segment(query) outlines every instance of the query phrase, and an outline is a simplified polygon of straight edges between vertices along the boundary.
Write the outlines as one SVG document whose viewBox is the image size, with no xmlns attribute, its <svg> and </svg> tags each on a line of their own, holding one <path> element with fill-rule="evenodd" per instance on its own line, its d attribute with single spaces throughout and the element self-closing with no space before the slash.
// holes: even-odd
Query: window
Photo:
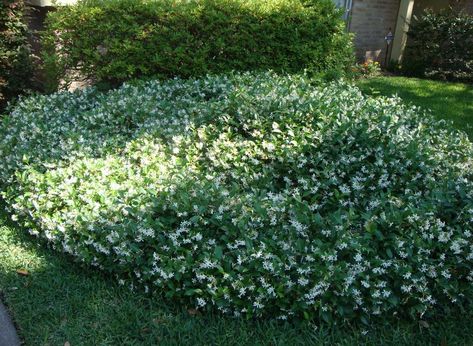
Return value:
<svg viewBox="0 0 473 346">
<path fill-rule="evenodd" d="M 348 19 L 350 11 L 351 11 L 353 0 L 333 0 L 335 4 L 337 7 L 345 9 L 345 11 L 343 17 L 346 21 Z"/>
</svg>

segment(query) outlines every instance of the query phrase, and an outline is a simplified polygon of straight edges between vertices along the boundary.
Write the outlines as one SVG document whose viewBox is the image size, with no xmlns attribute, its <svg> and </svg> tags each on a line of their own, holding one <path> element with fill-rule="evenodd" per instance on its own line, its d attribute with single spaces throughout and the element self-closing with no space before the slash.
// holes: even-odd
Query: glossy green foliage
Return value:
<svg viewBox="0 0 473 346">
<path fill-rule="evenodd" d="M 473 82 L 473 16 L 451 10 L 445 10 L 439 13 L 428 11 L 418 18 L 415 18 L 414 22 L 409 32 L 409 39 L 404 62 L 402 68 L 405 74 L 423 77 L 446 80 L 457 80 L 467 82 Z"/>
<path fill-rule="evenodd" d="M 132 0 L 93 0 L 80 2 L 76 6 L 64 7 L 50 14 L 44 42 L 46 49 L 44 54 L 52 90 L 59 80 L 67 76 L 66 71 L 77 69 L 82 77 L 114 86 L 126 80 L 141 77 L 167 78 L 176 76 L 187 77 L 237 70 L 257 70 L 272 69 L 277 71 L 294 72 L 306 69 L 314 73 L 323 73 L 329 70 L 331 74 L 341 75 L 348 69 L 353 60 L 351 37 L 346 32 L 339 12 L 329 0 L 314 1 L 288 0 L 255 1 L 251 0 L 206 0 L 186 1 L 176 0 L 154 1 Z"/>
<path fill-rule="evenodd" d="M 20 94 L 25 92 L 30 86 L 32 69 L 30 53 L 30 49 L 28 41 L 28 30 L 25 21 L 25 8 L 23 0 L 1 0 L 0 3 L 0 113 L 4 108 L 8 102 Z"/>
</svg>

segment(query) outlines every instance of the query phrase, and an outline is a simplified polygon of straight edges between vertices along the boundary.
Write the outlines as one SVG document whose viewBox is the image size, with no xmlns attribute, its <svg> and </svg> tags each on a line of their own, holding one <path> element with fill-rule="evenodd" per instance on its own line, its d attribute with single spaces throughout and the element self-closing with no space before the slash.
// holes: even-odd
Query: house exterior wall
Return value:
<svg viewBox="0 0 473 346">
<path fill-rule="evenodd" d="M 383 63 L 386 56 L 386 48 L 385 36 L 390 31 L 394 34 L 396 31 L 396 26 L 399 25 L 398 17 L 402 15 L 399 11 L 401 0 L 353 0 L 349 25 L 349 31 L 355 34 L 355 38 L 354 42 L 355 46 L 357 59 L 362 62 L 369 60 L 377 61 Z M 413 15 L 420 15 L 425 8 L 430 8 L 436 11 L 451 6 L 462 9 L 468 13 L 473 14 L 473 0 L 414 0 Z"/>
<path fill-rule="evenodd" d="M 354 0 L 352 10 L 351 18 L 349 26 L 349 30 L 355 34 L 355 43 L 357 59 L 361 61 L 371 60 L 383 63 L 386 55 L 386 47 L 385 36 L 390 31 L 394 34 L 396 25 L 400 0 Z"/>
</svg>

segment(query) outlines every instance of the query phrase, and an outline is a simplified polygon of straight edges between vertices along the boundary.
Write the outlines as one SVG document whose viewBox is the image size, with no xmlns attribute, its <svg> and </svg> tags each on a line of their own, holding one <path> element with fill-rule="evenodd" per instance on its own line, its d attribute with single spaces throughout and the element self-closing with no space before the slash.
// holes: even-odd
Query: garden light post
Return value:
<svg viewBox="0 0 473 346">
<path fill-rule="evenodd" d="M 393 33 L 392 32 L 390 27 L 388 34 L 385 37 L 386 45 L 385 62 L 385 68 L 387 67 L 388 59 L 388 55 L 390 46 L 393 41 L 394 37 Z"/>
</svg>

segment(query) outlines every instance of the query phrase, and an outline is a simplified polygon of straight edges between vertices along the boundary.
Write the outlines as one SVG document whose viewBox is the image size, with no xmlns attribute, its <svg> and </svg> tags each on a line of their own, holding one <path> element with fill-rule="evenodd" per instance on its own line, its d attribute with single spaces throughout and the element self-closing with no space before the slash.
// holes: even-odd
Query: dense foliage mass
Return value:
<svg viewBox="0 0 473 346">
<path fill-rule="evenodd" d="M 23 0 L 1 0 L 0 3 L 0 110 L 1 112 L 9 101 L 29 88 L 31 77 L 32 68 L 30 54 L 30 47 L 28 41 L 28 30 L 24 20 L 25 14 L 25 6 Z"/>
<path fill-rule="evenodd" d="M 349 69 L 353 61 L 352 45 L 350 35 L 346 33 L 340 12 L 330 0 L 274 0 L 264 1 L 242 0 L 173 0 L 157 1 L 135 0 L 88 0 L 50 13 L 44 41 L 46 68 L 51 81 L 67 78 L 67 71 L 78 69 L 81 76 L 99 82 L 114 85 L 136 77 L 189 77 L 235 70 L 239 71 L 273 69 L 277 71 L 294 72 L 306 69 L 315 73 L 330 71 L 331 75 L 338 75 Z"/>
<path fill-rule="evenodd" d="M 440 79 L 457 80 L 469 82 L 473 82 L 473 16 L 465 13 L 456 11 L 450 9 L 436 13 L 431 11 L 427 11 L 421 16 L 415 19 L 408 34 L 409 36 L 408 45 L 402 69 L 406 74 L 410 75 Z"/>
<path fill-rule="evenodd" d="M 473 147 L 462 133 L 450 133 L 416 108 L 404 106 L 398 99 L 364 97 L 356 87 L 337 82 L 323 87 L 314 86 L 306 77 L 282 77 L 269 73 L 254 75 L 249 74 L 126 84 L 103 95 L 93 89 L 24 99 L 0 126 L 0 174 L 5 198 L 16 219 L 53 246 L 85 262 L 117 275 L 122 283 L 189 303 L 200 309 L 215 308 L 234 315 L 320 318 L 328 322 L 345 318 L 366 321 L 372 316 L 405 313 L 414 316 L 471 300 L 473 293 Z"/>
</svg>

